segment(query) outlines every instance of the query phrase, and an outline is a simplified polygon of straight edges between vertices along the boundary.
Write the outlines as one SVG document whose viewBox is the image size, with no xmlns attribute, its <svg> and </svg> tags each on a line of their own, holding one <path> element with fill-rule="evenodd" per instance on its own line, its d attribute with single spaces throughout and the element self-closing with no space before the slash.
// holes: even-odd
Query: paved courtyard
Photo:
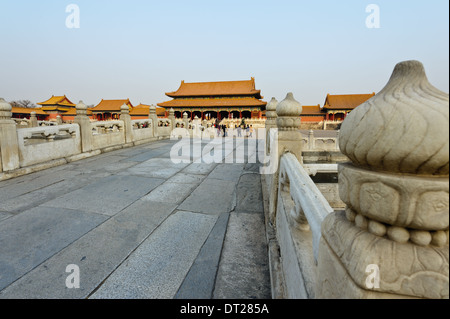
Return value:
<svg viewBox="0 0 450 319">
<path fill-rule="evenodd" d="M 61 166 L 0 182 L 0 298 L 244 298 L 270 298 L 271 294 L 259 164 L 247 162 L 249 153 L 245 155 L 245 163 L 194 163 L 192 156 L 189 163 L 173 163 L 170 154 L 174 141 L 163 140 L 157 142 L 111 152 Z M 74 275 L 73 266 L 79 268 L 79 287 L 69 288 Z M 198 140 L 193 145 L 202 145 Z M 243 139 L 234 142 L 245 143 Z"/>
</svg>

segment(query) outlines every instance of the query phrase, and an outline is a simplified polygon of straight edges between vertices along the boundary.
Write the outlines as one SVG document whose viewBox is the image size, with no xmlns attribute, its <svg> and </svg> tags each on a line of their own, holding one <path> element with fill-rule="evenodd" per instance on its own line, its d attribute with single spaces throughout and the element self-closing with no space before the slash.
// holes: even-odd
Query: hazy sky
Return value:
<svg viewBox="0 0 450 319">
<path fill-rule="evenodd" d="M 255 77 L 257 89 L 261 89 L 266 102 L 274 95 L 280 102 L 289 91 L 302 105 L 323 104 L 327 93 L 336 94 L 370 93 L 380 91 L 387 82 L 396 63 L 414 58 L 424 64 L 430 83 L 448 93 L 449 81 L 449 0 L 414 1 L 410 0 L 341 0 L 296 1 L 272 0 L 211 0 L 207 1 L 193 0 L 148 1 L 128 0 L 0 0 L 0 96 L 7 100 L 28 99 L 35 103 L 46 100 L 52 95 L 66 95 L 75 103 L 82 99 L 86 104 L 98 104 L 102 98 L 109 99 L 130 98 L 132 103 L 156 104 L 170 99 L 163 93 L 176 90 L 182 81 L 191 82 L 245 80 Z M 65 8 L 70 4 L 76 4 L 80 10 L 80 27 L 71 29 L 66 26 L 67 13 Z M 376 4 L 380 10 L 380 28 L 367 28 L 366 19 L 371 13 L 365 12 L 368 4 Z"/>
</svg>

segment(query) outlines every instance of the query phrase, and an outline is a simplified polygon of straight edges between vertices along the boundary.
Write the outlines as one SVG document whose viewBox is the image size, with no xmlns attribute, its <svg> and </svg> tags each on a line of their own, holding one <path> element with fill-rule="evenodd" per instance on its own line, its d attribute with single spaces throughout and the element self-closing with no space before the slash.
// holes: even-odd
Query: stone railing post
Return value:
<svg viewBox="0 0 450 319">
<path fill-rule="evenodd" d="M 275 219 L 278 195 L 279 167 L 280 159 L 283 154 L 289 152 L 296 156 L 299 162 L 302 163 L 302 148 L 301 143 L 302 135 L 299 129 L 301 121 L 300 115 L 302 111 L 302 107 L 300 103 L 295 100 L 292 93 L 288 93 L 285 99 L 276 106 L 276 112 L 277 116 L 276 120 L 277 130 L 277 145 L 271 145 L 270 153 L 272 160 L 276 155 L 277 161 L 277 168 L 272 177 L 269 190 L 270 190 L 269 199 L 269 217 L 271 222 L 274 223 Z"/>
<path fill-rule="evenodd" d="M 78 124 L 80 126 L 81 146 L 81 152 L 88 152 L 93 149 L 92 142 L 92 127 L 91 122 L 87 114 L 87 107 L 81 100 L 76 106 L 76 115 L 74 119 L 74 123 Z"/>
<path fill-rule="evenodd" d="M 397 64 L 389 81 L 382 91 L 350 113 L 341 126 L 339 147 L 342 153 L 348 156 L 351 162 L 339 165 L 339 195 L 347 205 L 346 210 L 329 215 L 322 224 L 322 237 L 319 249 L 317 291 L 317 298 L 449 298 L 449 109 L 449 95 L 433 87 L 428 81 L 421 63 L 417 61 L 408 61 Z"/>
<path fill-rule="evenodd" d="M 132 131 L 133 130 L 131 121 L 131 117 L 129 114 L 129 107 L 126 103 L 121 106 L 121 113 L 119 119 L 123 121 L 124 125 L 125 143 L 131 143 L 133 142 L 133 138 Z"/>
<path fill-rule="evenodd" d="M 314 150 L 315 147 L 314 134 L 313 130 L 309 130 L 308 137 L 308 150 Z"/>
<path fill-rule="evenodd" d="M 276 110 L 278 103 L 279 102 L 273 96 L 271 100 L 266 106 L 266 121 L 265 125 L 266 133 L 266 152 L 270 154 L 270 142 L 269 135 L 270 129 L 274 129 L 278 127 L 276 122 L 277 116 Z"/>
<path fill-rule="evenodd" d="M 339 142 L 340 130 L 337 130 L 336 134 L 335 145 L 335 150 L 339 151 Z"/>
<path fill-rule="evenodd" d="M 0 171 L 10 171 L 19 168 L 20 165 L 19 160 L 19 152 L 18 141 L 15 122 L 11 119 L 12 115 L 11 110 L 12 110 L 12 106 L 2 98 L 0 98 L 0 164 Z"/>
<path fill-rule="evenodd" d="M 156 111 L 156 107 L 153 105 L 151 105 L 149 109 L 149 117 L 152 121 L 152 127 L 153 137 L 157 137 L 158 135 L 158 119 Z"/>
<path fill-rule="evenodd" d="M 172 132 L 175 127 L 175 112 L 173 108 L 172 107 L 169 111 L 168 119 L 170 119 L 170 124 L 171 130 Z"/>
<path fill-rule="evenodd" d="M 292 93 L 288 93 L 285 99 L 278 104 L 276 108 L 276 112 L 277 116 L 276 120 L 278 131 L 278 157 L 279 159 L 284 152 L 291 152 L 296 156 L 300 163 L 302 163 L 302 152 L 301 143 L 302 135 L 299 129 L 300 128 L 301 120 L 300 115 L 302 111 L 302 107 L 300 103 L 295 100 Z"/>
<path fill-rule="evenodd" d="M 38 127 L 38 123 L 36 113 L 37 112 L 33 111 L 30 114 L 30 118 L 29 127 Z"/>
<path fill-rule="evenodd" d="M 57 125 L 62 125 L 63 123 L 62 119 L 60 115 L 57 115 L 56 119 Z"/>
<path fill-rule="evenodd" d="M 183 114 L 183 121 L 184 127 L 187 131 L 189 128 L 189 122 L 188 115 L 185 111 Z"/>
</svg>

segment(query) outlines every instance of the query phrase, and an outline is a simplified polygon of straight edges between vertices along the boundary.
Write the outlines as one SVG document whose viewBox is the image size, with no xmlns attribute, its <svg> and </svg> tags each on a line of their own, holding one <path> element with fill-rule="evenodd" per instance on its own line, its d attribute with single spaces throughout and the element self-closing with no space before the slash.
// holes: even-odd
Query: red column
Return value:
<svg viewBox="0 0 450 319">
<path fill-rule="evenodd" d="M 242 118 L 242 112 L 241 111 L 239 112 L 240 118 L 241 120 Z"/>
</svg>

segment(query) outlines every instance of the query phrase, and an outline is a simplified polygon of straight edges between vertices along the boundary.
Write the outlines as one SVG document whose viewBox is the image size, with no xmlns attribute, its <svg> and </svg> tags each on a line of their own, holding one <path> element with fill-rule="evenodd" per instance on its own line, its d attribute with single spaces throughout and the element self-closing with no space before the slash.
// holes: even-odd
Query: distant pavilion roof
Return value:
<svg viewBox="0 0 450 319">
<path fill-rule="evenodd" d="M 332 95 L 328 94 L 324 103 L 323 109 L 334 110 L 353 109 L 365 102 L 369 99 L 375 96 L 375 92 L 370 94 L 356 94 L 336 95 Z"/>
<path fill-rule="evenodd" d="M 52 97 L 46 101 L 44 102 L 37 103 L 38 105 L 42 105 L 42 110 L 47 111 L 53 111 L 57 110 L 62 111 L 67 111 L 71 109 L 69 108 L 75 108 L 75 104 L 70 101 L 65 95 L 61 96 L 53 96 L 52 94 Z"/>
<path fill-rule="evenodd" d="M 126 104 L 131 108 L 129 109 L 134 108 L 129 99 L 124 99 L 106 100 L 102 99 L 100 103 L 96 106 L 91 109 L 91 111 L 95 113 L 102 112 L 119 112 L 120 114 L 121 108 L 122 104 Z"/>
<path fill-rule="evenodd" d="M 11 113 L 16 114 L 31 114 L 31 112 L 36 112 L 37 115 L 49 115 L 40 108 L 32 108 L 16 107 L 12 107 Z"/>
<path fill-rule="evenodd" d="M 322 115 L 326 114 L 321 110 L 320 104 L 316 105 L 309 106 L 303 105 L 302 106 L 302 111 L 301 115 Z"/>
<path fill-rule="evenodd" d="M 171 92 L 166 93 L 167 96 L 175 98 L 178 97 L 220 96 L 234 96 L 239 95 L 254 96 L 259 99 L 261 99 L 260 90 L 255 90 L 255 80 L 252 76 L 251 80 L 237 81 L 204 82 L 184 83 L 186 82 L 182 81 L 180 86 L 177 91 Z"/>
<path fill-rule="evenodd" d="M 149 111 L 150 105 L 142 104 L 142 103 L 132 108 L 131 112 L 130 110 L 130 115 L 133 116 L 147 116 L 149 115 Z M 156 107 L 156 112 L 157 116 L 164 116 L 166 111 L 164 107 Z"/>
</svg>

